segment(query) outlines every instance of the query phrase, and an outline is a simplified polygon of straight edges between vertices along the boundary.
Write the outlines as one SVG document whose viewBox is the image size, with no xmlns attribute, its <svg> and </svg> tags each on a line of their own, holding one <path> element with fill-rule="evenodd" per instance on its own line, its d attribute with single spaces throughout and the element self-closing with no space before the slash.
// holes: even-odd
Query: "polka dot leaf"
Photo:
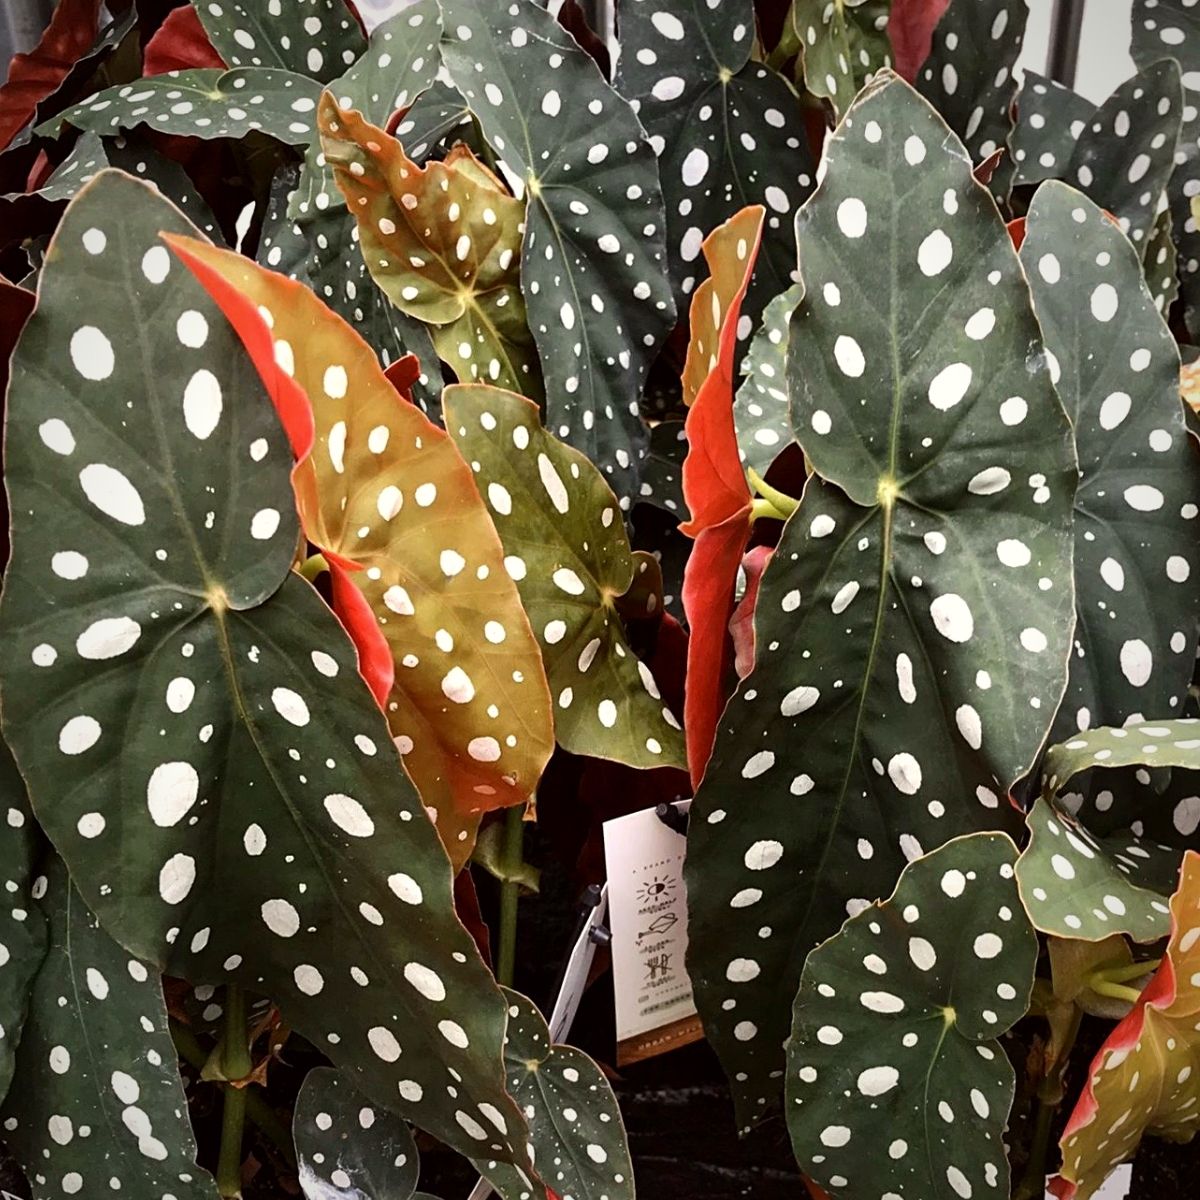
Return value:
<svg viewBox="0 0 1200 1200">
<path fill-rule="evenodd" d="M 1185 428 L 1179 393 L 1179 354 L 1173 338 L 1144 281 L 1139 255 L 1110 219 L 1084 196 L 1063 184 L 1049 181 L 1033 197 L 1020 257 L 1029 279 L 1035 308 L 1056 373 L 1056 387 L 1074 427 L 1081 476 L 1075 498 L 1075 567 L 1077 620 L 1067 690 L 1052 734 L 1058 741 L 1089 725 L 1120 725 L 1145 713 L 1168 716 L 1179 711 L 1192 675 L 1200 600 L 1192 583 L 1200 559 L 1195 544 L 1200 482 L 1200 466 Z"/>
<path fill-rule="evenodd" d="M 467 1152 L 516 1154 L 521 1143 L 520 1117 L 503 1092 L 501 1053 L 505 1005 L 452 908 L 450 867 L 391 741 L 384 717 L 358 675 L 355 649 L 315 590 L 288 570 L 297 544 L 288 444 L 254 369 L 219 310 L 159 237 L 162 232 L 195 237 L 195 228 L 146 184 L 108 170 L 81 191 L 62 218 L 41 274 L 38 304 L 13 357 L 6 447 L 13 553 L 0 606 L 0 661 L 7 737 L 28 784 L 34 812 L 105 928 L 134 954 L 191 983 L 235 982 L 277 1001 L 285 1020 L 350 1072 L 364 1092 Z M 503 1114 L 509 1135 L 487 1118 L 483 1104 Z"/>
<path fill-rule="evenodd" d="M 1169 60 L 1153 64 L 1123 84 L 1101 105 L 1094 108 L 1061 86 L 1031 74 L 1026 76 L 1019 100 L 1020 119 L 1012 134 L 1012 150 L 1016 168 L 1015 184 L 1027 184 L 1057 177 L 1078 188 L 1113 214 L 1135 245 L 1143 248 L 1153 229 L 1160 201 L 1172 173 L 1183 108 L 1178 66 Z"/>
<path fill-rule="evenodd" d="M 476 487 L 487 502 L 503 544 L 508 574 L 515 580 L 541 649 L 550 684 L 557 742 L 572 753 L 614 759 L 638 768 L 683 764 L 682 737 L 677 720 L 664 703 L 651 671 L 632 652 L 614 604 L 633 584 L 634 560 L 616 499 L 597 468 L 542 427 L 536 405 L 520 396 L 485 385 L 454 385 L 442 394 L 446 427 L 476 474 Z"/>
<path fill-rule="evenodd" d="M 425 804 L 438 811 L 438 828 L 457 866 L 468 857 L 481 813 L 529 798 L 554 747 L 550 701 L 539 651 L 491 519 L 452 440 L 417 409 L 399 398 L 368 345 L 303 286 L 252 264 L 242 256 L 195 242 L 175 244 L 237 329 L 291 430 L 300 462 L 293 476 L 302 525 L 308 540 L 344 566 L 346 594 L 335 585 L 334 605 L 348 627 L 355 628 L 354 598 L 365 597 L 372 615 L 355 638 L 365 656 L 382 636 L 392 679 L 381 684 L 392 734 Z"/>
<path fill-rule="evenodd" d="M 1012 128 L 1011 106 L 1017 88 L 1013 71 L 1025 36 L 1028 7 L 1027 0 L 960 0 L 951 4 L 934 30 L 931 50 L 918 75 L 917 85 L 964 143 L 974 163 L 980 163 L 1005 146 Z M 1012 171 L 1002 166 L 992 178 L 992 191 L 1006 190 Z"/>
<path fill-rule="evenodd" d="M 399 142 L 326 94 L 322 99 L 319 115 L 325 158 L 358 223 L 359 243 L 365 262 L 378 286 L 399 310 L 431 327 L 435 349 L 462 382 L 489 382 L 537 398 L 541 393 L 537 354 L 527 325 L 519 278 L 524 206 L 466 147 L 458 144 L 444 161 L 433 160 L 423 168 L 408 158 Z"/>
<path fill-rule="evenodd" d="M 803 285 L 795 284 L 770 302 L 764 310 L 762 323 L 751 342 L 743 361 L 744 380 L 738 390 L 734 403 L 734 416 L 740 453 L 746 467 L 764 477 L 777 455 L 793 441 L 789 415 L 789 402 L 786 387 L 786 363 L 790 318 L 803 297 Z"/>
<path fill-rule="evenodd" d="M 537 1007 L 523 995 L 504 989 L 510 1004 L 505 1053 L 509 1092 L 528 1118 L 532 1156 L 552 1194 L 581 1200 L 634 1200 L 633 1170 L 620 1111 L 608 1080 L 592 1059 L 576 1048 L 551 1043 L 549 1029 Z M 542 1189 L 532 1186 L 526 1173 L 493 1160 L 476 1159 L 476 1165 L 506 1200 L 540 1200 Z"/>
<path fill-rule="evenodd" d="M 195 1164 L 196 1149 L 157 968 L 130 955 L 101 928 L 71 883 L 61 861 L 49 854 L 45 872 L 36 882 L 36 904 L 47 920 L 50 943 L 29 995 L 29 1012 L 18 1047 L 12 1087 L 0 1111 L 6 1145 L 25 1170 L 38 1200 L 61 1200 L 118 1193 L 133 1200 L 158 1200 L 166 1194 L 181 1200 L 216 1200 L 217 1191 L 209 1175 Z"/>
<path fill-rule="evenodd" d="M 616 87 L 631 100 L 658 156 L 666 210 L 671 279 L 680 308 L 704 271 L 699 259 L 703 237 L 747 204 L 763 204 L 767 210 L 754 311 L 768 298 L 787 287 L 795 267 L 794 214 L 813 188 L 814 174 L 800 105 L 790 85 L 774 70 L 750 59 L 756 26 L 752 0 L 715 0 L 700 7 L 689 0 L 633 0 L 622 8 Z"/>
<path fill-rule="evenodd" d="M 277 68 L 306 75 L 324 83 L 337 77 L 362 55 L 367 46 L 360 25 L 344 0 L 193 0 L 193 5 L 215 50 L 229 67 L 256 67 Z"/>
<path fill-rule="evenodd" d="M 867 88 L 827 146 L 828 171 L 797 221 L 804 297 L 790 322 L 787 386 L 793 432 L 814 472 L 762 578 L 755 614 L 756 664 L 721 717 L 712 759 L 694 800 L 689 837 L 689 967 L 705 1028 L 731 1078 L 741 1127 L 765 1116 L 777 1102 L 786 1016 L 779 999 L 794 992 L 806 952 L 867 902 L 889 891 L 906 862 L 962 833 L 1016 827 L 1006 794 L 1032 767 L 1063 691 L 1073 613 L 1070 526 L 1077 468 L 1069 424 L 1053 389 L 1027 287 L 1006 229 L 960 143 L 922 98 L 893 75 Z M 752 947 L 761 972 L 737 988 L 735 1011 L 725 974 L 731 946 Z"/>
<path fill-rule="evenodd" d="M 914 1196 L 927 1200 L 1006 1200 L 1009 1173 L 1003 1137 L 1015 1089 L 1015 1073 L 998 1039 L 1027 1012 L 1033 985 L 1039 943 L 1024 914 L 1013 879 L 1016 846 L 1004 835 L 979 834 L 955 840 L 906 866 L 892 897 L 865 909 L 808 956 L 796 998 L 787 1057 L 787 1120 L 793 1146 L 802 1169 L 823 1187 L 842 1197 Z M 734 958 L 727 969 L 733 994 L 756 966 L 753 958 Z"/>
<path fill-rule="evenodd" d="M 611 89 L 595 64 L 549 13 L 530 0 L 501 0 L 481 6 L 474 0 L 441 0 L 445 31 L 443 58 L 450 80 L 467 99 L 486 137 L 513 178 L 523 184 L 527 205 L 521 276 L 529 323 L 540 356 L 545 383 L 547 427 L 598 465 L 625 508 L 635 494 L 648 437 L 637 406 L 648 368 L 675 321 L 675 308 L 667 279 L 663 201 L 654 152 L 629 104 Z"/>
<path fill-rule="evenodd" d="M 1169 207 L 1160 213 L 1146 242 L 1143 258 L 1143 269 L 1147 285 L 1160 313 L 1167 315 L 1179 294 L 1178 257 L 1174 239 L 1174 221 Z"/>
<path fill-rule="evenodd" d="M 829 100 L 838 119 L 846 112 L 860 89 L 878 69 L 891 64 L 891 51 L 886 31 L 890 0 L 839 0 L 838 4 L 824 0 L 792 0 L 780 42 L 770 60 L 778 65 L 797 54 L 797 78 L 813 96 Z"/>
<path fill-rule="evenodd" d="M 4 904 L 0 911 L 0 1101 L 7 1092 L 13 1074 L 16 1051 L 28 1005 L 30 983 L 42 962 L 46 949 L 45 922 L 40 907 L 32 901 L 35 870 L 41 850 L 41 839 L 32 817 L 24 784 L 6 743 L 0 740 L 0 782 L 5 810 L 4 819 L 0 826 L 0 861 L 3 865 Z"/>
<path fill-rule="evenodd" d="M 223 72 L 212 67 L 168 73 L 108 88 L 40 125 L 35 132 L 54 137 L 67 125 L 108 136 L 144 125 L 161 133 L 205 139 L 245 137 L 257 130 L 290 145 L 306 145 L 315 135 L 315 114 L 320 85 L 303 76 L 271 68 L 241 68 Z"/>
<path fill-rule="evenodd" d="M 1114 1166 L 1131 1158 L 1146 1133 L 1181 1143 L 1194 1137 L 1200 1117 L 1200 1045 L 1197 1040 L 1197 1015 L 1200 1011 L 1200 855 L 1190 851 L 1184 858 L 1178 887 L 1170 901 L 1171 930 L 1165 958 L 1127 1017 L 1113 1030 L 1090 1066 L 1088 1080 L 1065 1127 L 1060 1143 L 1063 1160 L 1059 1175 L 1051 1182 L 1050 1191 L 1059 1200 L 1085 1200 L 1095 1194 Z"/>
<path fill-rule="evenodd" d="M 393 1112 L 373 1106 L 342 1072 L 320 1066 L 308 1072 L 300 1088 L 292 1123 L 301 1191 L 310 1200 L 333 1200 L 334 1196 L 352 1200 L 411 1200 L 418 1182 L 419 1162 L 417 1147 L 407 1124 Z"/>
</svg>

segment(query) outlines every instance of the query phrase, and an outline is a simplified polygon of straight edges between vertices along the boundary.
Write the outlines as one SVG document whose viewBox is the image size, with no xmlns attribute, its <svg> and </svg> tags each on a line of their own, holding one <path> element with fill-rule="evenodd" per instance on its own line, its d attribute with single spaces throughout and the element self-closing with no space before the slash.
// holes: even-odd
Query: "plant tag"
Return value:
<svg viewBox="0 0 1200 1200">
<path fill-rule="evenodd" d="M 626 1065 L 701 1039 L 703 1035 L 685 965 L 687 942 L 687 907 L 682 871 L 687 839 L 664 823 L 652 808 L 604 822 L 616 1017 L 618 1065 Z M 690 800 L 675 805 L 680 812 L 688 811 Z"/>
</svg>

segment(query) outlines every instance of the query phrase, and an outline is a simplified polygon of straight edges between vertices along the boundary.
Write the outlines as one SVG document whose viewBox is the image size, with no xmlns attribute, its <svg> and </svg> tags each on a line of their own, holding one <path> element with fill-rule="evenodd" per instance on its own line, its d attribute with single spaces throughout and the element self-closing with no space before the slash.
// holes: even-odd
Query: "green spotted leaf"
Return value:
<svg viewBox="0 0 1200 1200">
<path fill-rule="evenodd" d="M 891 64 L 890 44 L 887 35 L 889 0 L 792 0 L 781 40 L 770 61 L 778 63 L 798 54 L 798 73 L 802 71 L 804 85 L 812 95 L 829 100 L 838 118 L 844 114 L 860 89 L 878 69 Z"/>
<path fill-rule="evenodd" d="M 683 422 L 678 420 L 664 420 L 651 429 L 650 448 L 637 498 L 638 503 L 652 504 L 681 519 L 688 514 L 682 488 L 682 464 L 687 452 L 687 441 Z"/>
<path fill-rule="evenodd" d="M 1143 271 L 1146 283 L 1160 313 L 1167 317 L 1179 293 L 1178 266 L 1178 255 L 1174 240 L 1174 222 L 1171 212 L 1168 207 L 1160 213 L 1148 238 L 1142 258 Z"/>
<path fill-rule="evenodd" d="M 1056 370 L 1056 388 L 1074 427 L 1081 476 L 1075 499 L 1075 575 L 1077 619 L 1067 690 L 1052 733 L 1055 741 L 1092 725 L 1119 725 L 1147 714 L 1157 717 L 1179 713 L 1192 674 L 1200 599 L 1192 582 L 1200 562 L 1195 542 L 1200 463 L 1185 429 L 1179 391 L 1179 354 L 1172 336 L 1144 282 L 1139 255 L 1109 218 L 1085 197 L 1061 183 L 1048 182 L 1039 189 L 1030 207 L 1021 257 L 1032 291 L 1035 311 Z"/>
<path fill-rule="evenodd" d="M 209 1175 L 195 1164 L 196 1148 L 156 967 L 132 956 L 103 931 L 71 883 L 62 862 L 52 855 L 36 886 L 37 904 L 48 922 L 49 947 L 33 985 L 10 1094 L 0 1110 L 6 1144 L 24 1168 L 37 1200 L 119 1193 L 131 1200 L 158 1200 L 166 1194 L 181 1200 L 215 1200 L 217 1192 Z"/>
<path fill-rule="evenodd" d="M 504 1003 L 452 909 L 450 867 L 391 741 L 384 718 L 359 676 L 353 646 L 313 588 L 288 570 L 298 540 L 287 443 L 251 364 L 219 311 L 159 239 L 162 232 L 196 236 L 195 229 L 147 186 L 117 172 L 103 172 L 67 208 L 42 274 L 38 303 L 13 357 L 6 444 L 13 550 L 0 609 L 0 663 L 6 731 L 40 822 L 71 869 L 85 900 L 121 943 L 165 972 L 199 983 L 234 982 L 277 1001 L 286 1020 L 346 1069 L 365 1093 L 466 1151 L 514 1155 L 521 1143 L 521 1119 L 502 1089 Z"/>
<path fill-rule="evenodd" d="M 614 604 L 634 583 L 634 560 L 615 496 L 596 468 L 578 451 L 560 441 L 540 425 L 536 406 L 521 396 L 485 385 L 457 385 L 447 388 L 442 399 L 447 429 L 476 473 L 477 485 L 492 514 L 506 554 L 505 564 L 519 591 L 542 652 L 553 700 L 556 741 L 574 753 L 614 759 L 636 767 L 683 765 L 683 745 L 677 720 L 664 703 L 651 671 L 632 652 Z"/>
<path fill-rule="evenodd" d="M 29 987 L 47 951 L 45 921 L 40 907 L 32 902 L 34 875 L 41 853 L 42 842 L 29 807 L 25 786 L 6 743 L 0 740 L 0 801 L 5 809 L 0 829 L 0 860 L 5 899 L 0 909 L 0 1037 L 0 1102 L 7 1093 L 14 1069 L 16 1052 L 29 1001 Z"/>
<path fill-rule="evenodd" d="M 240 68 L 223 72 L 215 67 L 177 71 L 108 88 L 40 125 L 35 132 L 48 136 L 58 135 L 65 124 L 104 135 L 144 125 L 162 133 L 206 139 L 245 137 L 257 130 L 290 145 L 306 145 L 315 137 L 315 114 L 320 85 L 304 76 L 273 68 Z"/>
<path fill-rule="evenodd" d="M 801 107 L 791 86 L 778 73 L 750 59 L 755 31 L 753 0 L 633 0 L 622 7 L 616 87 L 632 102 L 658 156 L 666 211 L 671 276 L 679 306 L 704 274 L 701 243 L 709 232 L 749 204 L 763 204 L 767 212 L 757 270 L 758 305 L 788 286 L 795 268 L 794 215 L 815 184 Z"/>
<path fill-rule="evenodd" d="M 191 0 L 201 22 L 219 56 L 229 67 L 258 67 L 277 68 L 303 74 L 323 82 L 335 79 L 362 55 L 367 45 L 359 24 L 344 0 Z"/>
<path fill-rule="evenodd" d="M 764 477 L 777 455 L 793 441 L 786 381 L 786 360 L 791 316 L 803 298 L 803 284 L 795 284 L 768 304 L 764 310 L 762 323 L 751 342 L 743 362 L 744 380 L 736 394 L 733 411 L 740 453 L 746 466 Z"/>
<path fill-rule="evenodd" d="M 919 74 L 917 85 L 964 143 L 974 163 L 980 163 L 1005 146 L 1012 128 L 1011 106 L 1016 89 L 1014 67 L 1024 39 L 1028 12 L 1027 0 L 954 0 L 934 31 L 931 50 Z M 994 178 L 993 191 L 1006 191 L 1011 172 L 1002 168 Z"/>
<path fill-rule="evenodd" d="M 1200 770 L 1200 720 L 1184 718 L 1136 725 L 1125 728 L 1095 728 L 1079 732 L 1068 741 L 1052 747 L 1047 752 L 1043 768 L 1047 793 L 1052 794 L 1060 790 L 1078 774 L 1090 768 L 1110 770 L 1147 764 L 1155 766 Z"/>
<path fill-rule="evenodd" d="M 292 1128 L 297 1154 L 301 1192 L 310 1200 L 332 1200 L 334 1196 L 370 1200 L 411 1200 L 419 1178 L 419 1157 L 413 1137 L 406 1123 L 389 1110 L 374 1108 L 341 1072 L 328 1068 L 315 1068 L 306 1075 L 297 1098 Z"/>
<path fill-rule="evenodd" d="M 1038 941 L 1022 909 L 1014 881 L 1015 846 L 1006 836 L 981 834 L 958 839 L 908 865 L 888 901 L 866 908 L 808 956 L 795 1002 L 787 1065 L 788 1125 L 796 1155 L 805 1173 L 846 1200 L 901 1195 L 933 1200 L 1008 1197 L 1008 1163 L 1003 1138 L 1015 1088 L 1015 1073 L 998 1038 L 1028 1011 L 1038 952 Z M 753 960 L 742 958 L 731 980 L 753 971 Z"/>
<path fill-rule="evenodd" d="M 1174 154 L 1184 110 L 1178 66 L 1169 60 L 1153 64 L 1123 84 L 1100 106 L 1093 108 L 1058 84 L 1027 74 L 1019 102 L 1020 119 L 1011 138 L 1016 169 L 1014 184 L 1028 184 L 1055 177 L 1073 185 L 1115 216 L 1123 231 L 1141 249 L 1152 232 L 1162 196 L 1174 166 Z"/>
<path fill-rule="evenodd" d="M 522 994 L 504 989 L 510 1010 L 504 1051 L 509 1092 L 528 1118 L 533 1161 L 555 1195 L 583 1200 L 633 1200 L 635 1192 L 632 1165 L 620 1112 L 610 1084 L 600 1069 L 582 1050 L 551 1043 L 549 1027 L 536 1006 Z M 475 1163 L 497 1188 L 504 1200 L 540 1200 L 541 1189 L 532 1187 L 527 1175 L 511 1166 L 478 1158 Z"/>
<path fill-rule="evenodd" d="M 68 155 L 53 172 L 36 194 L 47 200 L 68 200 L 101 169 L 108 165 L 104 144 L 100 136 L 90 131 L 81 134 Z M 2 199 L 15 200 L 26 193 L 7 193 Z"/>
<path fill-rule="evenodd" d="M 654 152 L 629 104 L 608 86 L 594 63 L 548 13 L 529 0 L 479 6 L 472 0 L 442 0 L 445 67 L 510 173 L 522 183 L 528 202 L 522 260 L 522 288 L 545 379 L 547 427 L 598 465 L 626 509 L 636 490 L 647 441 L 637 404 L 651 360 L 675 321 L 675 308 L 667 279 L 663 203 Z"/>
<path fill-rule="evenodd" d="M 1054 391 L 1023 274 L 990 194 L 974 179 L 965 150 L 925 100 L 891 76 L 866 90 L 828 146 L 826 178 L 797 220 L 804 297 L 791 320 L 787 359 L 792 428 L 814 472 L 763 576 L 755 614 L 757 663 L 720 721 L 714 753 L 693 805 L 687 864 L 690 930 L 689 967 L 705 1028 L 732 1079 L 741 1125 L 748 1125 L 776 1103 L 787 1017 L 779 998 L 793 993 L 806 953 L 867 902 L 891 889 L 904 863 L 960 834 L 1012 825 L 1006 793 L 1033 765 L 1062 693 L 1073 617 L 1071 509 L 1077 471 L 1069 424 Z M 736 1009 L 730 1009 L 729 963 L 752 948 L 761 971 L 736 989 Z"/>
</svg>

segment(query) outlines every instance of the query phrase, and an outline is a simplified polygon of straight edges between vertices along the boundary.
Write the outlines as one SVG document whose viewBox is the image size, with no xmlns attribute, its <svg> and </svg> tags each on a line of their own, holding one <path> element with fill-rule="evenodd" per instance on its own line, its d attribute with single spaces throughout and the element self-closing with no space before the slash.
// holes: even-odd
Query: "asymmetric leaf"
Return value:
<svg viewBox="0 0 1200 1200">
<path fill-rule="evenodd" d="M 1196 1024 L 1200 1018 L 1200 855 L 1190 852 L 1184 858 L 1178 888 L 1171 900 L 1171 937 L 1163 962 L 1129 1015 L 1114 1030 L 1091 1064 L 1088 1082 L 1061 1136 L 1063 1166 L 1049 1189 L 1060 1200 L 1085 1200 L 1094 1195 L 1112 1168 L 1132 1156 L 1144 1133 L 1184 1142 L 1195 1136 L 1200 1118 L 1200 1048 Z"/>
<path fill-rule="evenodd" d="M 622 1119 L 612 1088 L 597 1064 L 579 1049 L 551 1043 L 547 1023 L 535 1005 L 523 995 L 504 988 L 509 1005 L 505 1058 L 509 1092 L 528 1118 L 533 1162 L 555 1195 L 583 1200 L 634 1200 L 633 1172 Z M 506 1200 L 529 1200 L 540 1195 L 540 1189 L 531 1188 L 527 1175 L 506 1164 L 476 1159 L 476 1165 L 499 1189 Z"/>
<path fill-rule="evenodd" d="M 475 486 L 488 503 L 505 551 L 507 573 L 515 580 L 541 648 L 553 700 L 557 743 L 574 753 L 614 759 L 636 767 L 683 765 L 683 751 L 678 722 L 663 702 L 653 675 L 630 649 L 614 603 L 633 583 L 634 562 L 617 501 L 597 469 L 580 453 L 543 429 L 535 405 L 521 396 L 485 385 L 455 385 L 444 390 L 443 405 L 447 430 L 476 474 Z"/>
<path fill-rule="evenodd" d="M 530 325 L 540 355 L 545 382 L 547 427 L 598 465 L 626 509 L 635 493 L 647 439 L 637 406 L 647 369 L 676 318 L 666 274 L 663 201 L 654 154 L 630 106 L 607 85 L 594 63 L 548 13 L 529 0 L 479 6 L 474 0 L 441 0 L 446 31 L 442 55 L 451 80 L 468 100 L 488 140 L 523 184 L 528 203 L 521 275 Z"/>
<path fill-rule="evenodd" d="M 1174 166 L 1174 152 L 1184 111 L 1178 66 L 1169 60 L 1155 63 L 1119 87 L 1106 102 L 1094 109 L 1061 86 L 1031 74 L 1026 76 L 1019 103 L 1020 119 L 1011 137 L 1017 185 L 1057 177 L 1080 189 L 1114 215 L 1122 229 L 1139 248 L 1143 248 L 1154 226 L 1162 196 Z"/>
<path fill-rule="evenodd" d="M 1067 689 L 1051 735 L 1058 741 L 1090 726 L 1120 725 L 1130 718 L 1167 717 L 1180 711 L 1195 661 L 1195 638 L 1200 601 L 1193 582 L 1200 560 L 1196 545 L 1200 463 L 1185 429 L 1179 391 L 1179 356 L 1176 344 L 1144 283 L 1139 256 L 1111 220 L 1080 193 L 1053 181 L 1038 189 L 1030 209 L 1021 255 L 1047 349 L 1056 360 L 1056 389 L 1073 424 L 1081 475 L 1075 499 L 1075 568 L 1077 621 Z"/>
<path fill-rule="evenodd" d="M 419 1178 L 419 1157 L 409 1126 L 391 1111 L 375 1109 L 341 1072 L 322 1067 L 308 1071 L 298 1094 L 292 1127 L 299 1167 L 299 1184 L 307 1200 L 331 1200 L 335 1195 L 360 1200 L 411 1200 Z"/>
<path fill-rule="evenodd" d="M 35 871 L 41 857 L 44 843 L 33 820 L 24 784 L 6 744 L 0 739 L 0 800 L 6 810 L 0 828 L 0 881 L 4 888 L 4 900 L 0 910 L 0 1081 L 0 1102 L 7 1093 L 14 1069 L 16 1051 L 28 1005 L 30 985 L 44 958 L 46 949 L 45 921 L 39 906 L 31 901 Z"/>
<path fill-rule="evenodd" d="M 446 434 L 399 396 L 379 366 L 373 350 L 301 285 L 254 265 L 240 255 L 197 243 L 173 242 L 236 328 L 287 425 L 299 461 L 292 478 L 306 538 L 347 568 L 348 584 L 370 603 L 370 628 L 354 635 L 362 654 L 382 633 L 395 668 L 386 709 L 390 727 L 424 803 L 438 811 L 438 827 L 457 867 L 469 855 L 480 813 L 529 798 L 554 747 L 550 703 L 539 651 L 515 585 L 504 569 L 504 551 L 467 466 Z M 335 607 L 349 628 L 355 624 L 335 591 Z"/>
<path fill-rule="evenodd" d="M 464 146 L 457 146 L 444 161 L 432 161 L 423 168 L 408 158 L 399 142 L 352 112 L 343 111 L 328 93 L 322 98 L 319 115 L 324 157 L 357 222 L 360 248 L 372 276 L 397 309 L 433 327 L 433 340 L 439 354 L 463 382 L 489 382 L 536 397 L 540 394 L 537 353 L 526 323 L 519 276 L 524 207 Z"/>
<path fill-rule="evenodd" d="M 1070 522 L 1076 467 L 1069 424 L 1054 393 L 1028 294 L 1007 230 L 962 147 L 921 97 L 893 76 L 867 89 L 827 147 L 828 172 L 797 223 L 805 295 L 791 321 L 787 363 L 792 425 L 814 475 L 763 576 L 756 611 L 757 665 L 725 710 L 707 775 L 692 809 L 686 870 L 690 902 L 689 967 L 706 1030 L 731 1077 L 743 1127 L 774 1103 L 787 1019 L 779 1000 L 794 990 L 807 951 L 871 898 L 888 893 L 904 863 L 964 832 L 1010 826 L 1007 792 L 1034 762 L 1062 693 L 1073 613 Z M 728 963 L 748 954 L 761 964 L 758 977 L 737 987 L 735 1011 L 729 1011 Z"/>
<path fill-rule="evenodd" d="M 277 69 L 248 68 L 225 71 L 209 68 L 167 73 L 110 88 L 61 113 L 37 128 L 36 133 L 55 137 L 65 125 L 106 135 L 143 125 L 163 133 L 207 139 L 230 137 L 241 138 L 258 129 L 283 143 L 305 145 L 315 136 L 315 113 L 320 86 L 306 77 Z"/>
<path fill-rule="evenodd" d="M 1170 209 L 1164 209 L 1158 216 L 1142 256 L 1145 280 L 1158 309 L 1164 316 L 1168 314 L 1179 293 L 1178 270 L 1178 257 L 1174 241 L 1174 223 Z"/>
<path fill-rule="evenodd" d="M 34 981 L 10 1094 L 0 1109 L 5 1141 L 27 1172 L 36 1200 L 62 1200 L 80 1194 L 90 1197 L 118 1192 L 131 1200 L 158 1200 L 168 1194 L 183 1200 L 215 1200 L 217 1192 L 208 1174 L 195 1165 L 196 1149 L 156 968 L 131 956 L 103 930 L 71 884 L 61 861 L 51 854 L 45 874 L 38 879 L 35 894 L 48 923 L 49 949 Z"/>
<path fill-rule="evenodd" d="M 38 305 L 14 356 L 8 415 L 6 476 L 13 512 L 13 555 L 0 608 L 0 663 L 7 737 L 29 786 L 34 811 L 106 928 L 135 954 L 191 982 L 234 982 L 275 999 L 287 1021 L 353 1074 L 363 1091 L 467 1151 L 518 1154 L 522 1121 L 502 1090 L 503 1002 L 452 909 L 450 868 L 394 749 L 383 717 L 357 674 L 354 649 L 316 592 L 288 570 L 297 542 L 287 444 L 249 361 L 219 311 L 161 241 L 160 231 L 195 236 L 195 229 L 144 183 L 104 171 L 67 208 L 41 275 Z"/>
<path fill-rule="evenodd" d="M 929 1200 L 962 1200 L 970 1196 L 1008 1198 L 1008 1164 L 1003 1140 L 1016 1078 L 998 1038 L 1028 1011 L 1039 944 L 1022 909 L 1013 878 L 1016 846 L 1004 835 L 980 834 L 957 839 L 908 865 L 888 901 L 867 907 L 808 957 L 795 1003 L 787 1066 L 788 1124 L 797 1159 L 809 1175 L 847 1200 L 903 1195 Z M 757 969 L 752 957 L 731 962 L 729 977 L 734 986 Z"/>
<path fill-rule="evenodd" d="M 1013 70 L 1024 39 L 1028 12 L 1027 0 L 954 0 L 934 30 L 931 51 L 920 73 L 917 87 L 935 106 L 967 148 L 973 162 L 980 164 L 1005 145 L 1012 127 L 1011 106 L 1016 87 Z M 1002 170 L 998 179 L 1006 181 L 1010 172 Z"/>
<path fill-rule="evenodd" d="M 278 68 L 307 75 L 324 82 L 337 78 L 366 50 L 366 42 L 359 25 L 344 0 L 193 0 L 193 5 L 215 49 L 228 66 Z"/>
<path fill-rule="evenodd" d="M 813 187 L 814 175 L 800 103 L 790 85 L 774 71 L 750 59 L 756 26 L 752 0 L 713 0 L 702 5 L 690 0 L 635 0 L 622 6 L 620 26 L 622 52 L 618 61 L 616 87 L 631 100 L 657 154 L 666 208 L 671 277 L 680 308 L 702 273 L 699 258 L 702 240 L 710 231 L 748 204 L 764 204 L 767 211 L 755 310 L 788 285 L 795 267 L 794 214 Z"/>
</svg>

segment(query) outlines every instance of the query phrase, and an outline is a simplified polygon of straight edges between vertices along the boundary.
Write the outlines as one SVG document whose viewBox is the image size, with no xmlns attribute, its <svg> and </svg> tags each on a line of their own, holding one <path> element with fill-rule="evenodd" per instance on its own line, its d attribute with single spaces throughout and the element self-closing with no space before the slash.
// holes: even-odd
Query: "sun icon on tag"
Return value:
<svg viewBox="0 0 1200 1200">
<path fill-rule="evenodd" d="M 639 885 L 636 895 L 638 900 L 644 903 L 655 903 L 669 899 L 676 889 L 677 883 L 673 878 L 655 875 Z"/>
</svg>

